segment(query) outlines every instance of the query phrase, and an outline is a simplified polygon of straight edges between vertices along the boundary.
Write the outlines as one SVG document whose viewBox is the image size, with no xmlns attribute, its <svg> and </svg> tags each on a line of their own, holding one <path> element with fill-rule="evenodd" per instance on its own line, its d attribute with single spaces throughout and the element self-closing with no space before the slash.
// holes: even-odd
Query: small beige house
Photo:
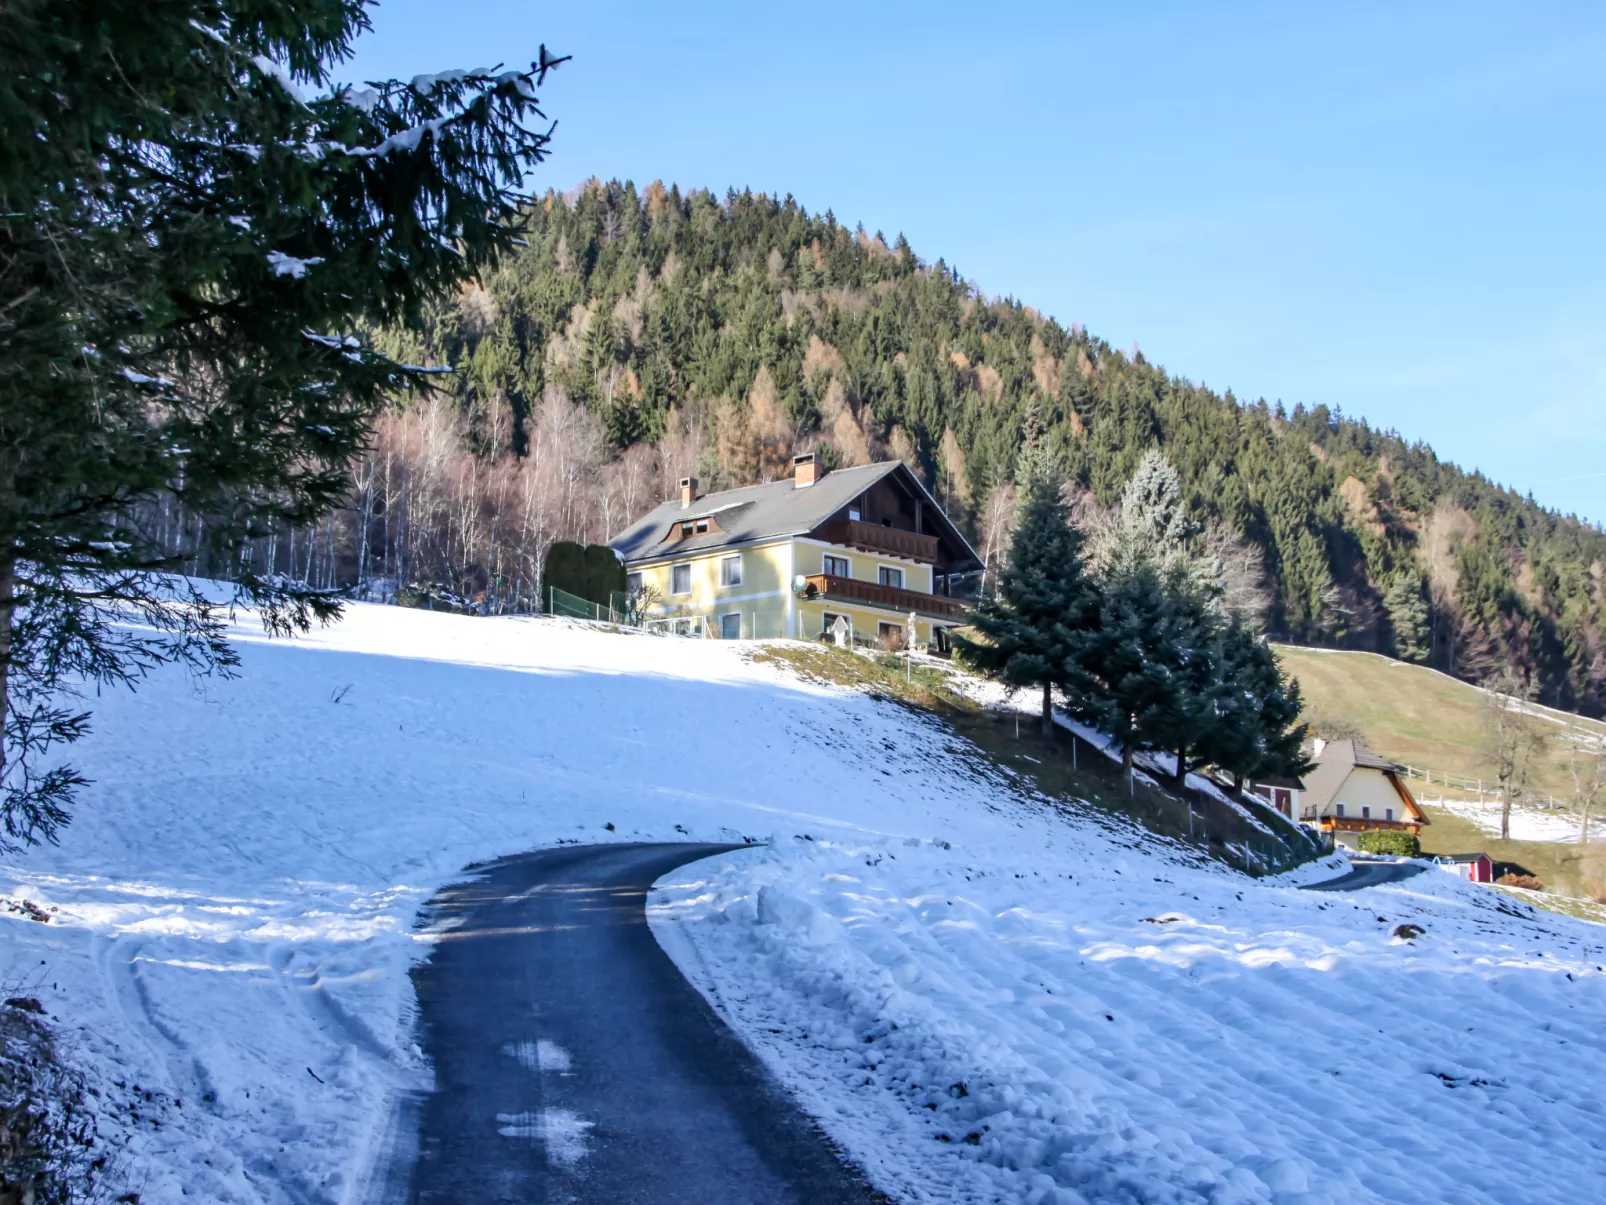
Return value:
<svg viewBox="0 0 1606 1205">
<path fill-rule="evenodd" d="M 741 639 L 786 637 L 813 639 L 829 633 L 861 643 L 948 651 L 947 630 L 962 623 L 966 604 L 949 594 L 954 578 L 981 568 L 980 558 L 909 468 L 899 460 L 826 472 L 812 454 L 795 457 L 792 478 L 702 495 L 694 478 L 683 479 L 679 498 L 659 504 L 609 541 L 627 569 L 629 590 L 646 599 L 647 625 L 689 635 Z"/>
<path fill-rule="evenodd" d="M 1417 835 L 1429 821 L 1415 801 L 1400 768 L 1351 739 L 1330 741 L 1316 740 L 1314 748 L 1315 769 L 1306 775 L 1299 812 L 1301 822 L 1331 834 L 1336 844 L 1356 849 L 1360 833 L 1367 831 L 1398 831 Z"/>
</svg>

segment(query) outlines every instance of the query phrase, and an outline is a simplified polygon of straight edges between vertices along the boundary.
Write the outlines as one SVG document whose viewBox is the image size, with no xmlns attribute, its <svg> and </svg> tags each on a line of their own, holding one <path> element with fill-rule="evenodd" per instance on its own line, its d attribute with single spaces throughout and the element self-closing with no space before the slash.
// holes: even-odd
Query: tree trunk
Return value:
<svg viewBox="0 0 1606 1205">
<path fill-rule="evenodd" d="M 1511 793 L 1508 781 L 1501 781 L 1501 800 L 1500 837 L 1502 841 L 1509 840 L 1509 826 L 1511 806 Z"/>
<path fill-rule="evenodd" d="M 1041 731 L 1046 738 L 1052 734 L 1053 726 L 1052 684 L 1046 682 L 1043 686 L 1043 692 L 1041 722 Z"/>
<path fill-rule="evenodd" d="M 1182 791 L 1186 789 L 1187 764 L 1187 746 L 1179 746 L 1176 752 L 1176 766 L 1174 778 L 1174 783 L 1177 790 Z"/>
</svg>

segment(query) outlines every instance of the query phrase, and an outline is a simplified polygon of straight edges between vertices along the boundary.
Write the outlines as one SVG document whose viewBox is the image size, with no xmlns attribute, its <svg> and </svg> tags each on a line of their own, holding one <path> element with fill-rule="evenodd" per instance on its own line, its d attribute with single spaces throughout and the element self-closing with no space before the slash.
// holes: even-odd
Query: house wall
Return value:
<svg viewBox="0 0 1606 1205">
<path fill-rule="evenodd" d="M 904 588 L 927 593 L 932 592 L 933 578 L 932 566 L 903 558 L 830 545 L 818 540 L 799 538 L 796 542 L 796 573 L 815 574 L 823 572 L 823 559 L 826 554 L 848 558 L 850 562 L 850 578 L 877 583 L 881 566 L 900 568 L 904 571 Z"/>
<path fill-rule="evenodd" d="M 745 548 L 708 551 L 630 568 L 632 573 L 640 571 L 644 585 L 650 585 L 658 599 L 650 610 L 650 617 L 701 615 L 706 619 L 711 636 L 719 634 L 719 616 L 737 612 L 743 616 L 742 631 L 743 638 L 774 638 L 787 635 L 794 604 L 790 586 L 792 575 L 792 542 L 784 540 Z M 741 558 L 743 580 L 739 586 L 720 586 L 720 562 L 731 555 Z M 691 565 L 691 592 L 677 595 L 671 592 L 673 566 L 685 563 Z"/>
<path fill-rule="evenodd" d="M 1336 804 L 1345 804 L 1345 818 L 1361 819 L 1363 805 L 1372 807 L 1372 819 L 1385 820 L 1389 808 L 1394 809 L 1394 820 L 1407 823 L 1413 819 L 1396 789 L 1383 772 L 1372 768 L 1358 766 L 1353 768 L 1330 805 L 1322 815 L 1337 816 Z"/>
<path fill-rule="evenodd" d="M 905 623 L 907 617 L 877 608 L 797 600 L 790 587 L 795 574 L 822 574 L 825 554 L 848 558 L 851 578 L 878 583 L 880 566 L 894 566 L 904 571 L 904 588 L 930 594 L 933 583 L 933 567 L 912 560 L 830 545 L 818 540 L 795 538 L 734 550 L 707 551 L 630 568 L 655 590 L 658 599 L 649 616 L 702 615 L 711 635 L 718 635 L 720 615 L 741 612 L 743 638 L 817 637 L 823 629 L 824 613 L 847 614 L 857 633 L 876 639 L 881 622 Z M 720 561 L 729 556 L 741 557 L 744 577 L 739 587 L 720 587 Z M 671 594 L 672 565 L 690 563 L 692 587 L 688 594 Z M 931 622 L 923 617 L 917 622 L 917 641 L 922 647 L 931 637 Z"/>
<path fill-rule="evenodd" d="M 859 607 L 838 603 L 811 601 L 799 603 L 798 637 L 807 640 L 817 639 L 825 632 L 824 619 L 825 614 L 846 615 L 852 624 L 855 633 L 873 641 L 879 639 L 882 624 L 895 624 L 901 629 L 907 627 L 907 616 L 880 609 Z M 917 647 L 924 648 L 930 640 L 932 632 L 931 620 L 917 615 L 915 640 Z M 905 631 L 902 638 L 907 641 L 909 634 Z"/>
</svg>

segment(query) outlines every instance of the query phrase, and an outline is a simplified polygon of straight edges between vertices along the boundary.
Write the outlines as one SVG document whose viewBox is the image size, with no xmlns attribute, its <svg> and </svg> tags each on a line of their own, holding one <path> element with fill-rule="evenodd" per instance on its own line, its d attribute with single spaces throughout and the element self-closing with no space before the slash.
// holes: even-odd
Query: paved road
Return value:
<svg viewBox="0 0 1606 1205">
<path fill-rule="evenodd" d="M 1324 882 L 1307 885 L 1304 889 L 1322 891 L 1348 891 L 1400 881 L 1422 872 L 1424 867 L 1415 863 L 1375 862 L 1354 862 L 1352 870 L 1341 876 Z"/>
<path fill-rule="evenodd" d="M 677 866 L 736 847 L 686 844 L 578 846 L 542 851 L 496 862 L 434 901 L 440 918 L 453 926 L 413 975 L 421 1006 L 421 1044 L 436 1068 L 436 1090 L 417 1104 L 417 1157 L 408 1175 L 394 1176 L 394 1197 L 414 1205 L 787 1205 L 864 1205 L 877 1199 L 837 1158 L 815 1125 L 774 1082 L 659 948 L 644 918 L 645 893 L 653 881 Z"/>
</svg>

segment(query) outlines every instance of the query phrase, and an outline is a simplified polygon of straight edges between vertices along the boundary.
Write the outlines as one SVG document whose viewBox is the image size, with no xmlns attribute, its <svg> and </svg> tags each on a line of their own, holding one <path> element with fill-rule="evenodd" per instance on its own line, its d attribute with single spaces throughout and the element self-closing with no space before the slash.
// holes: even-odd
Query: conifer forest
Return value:
<svg viewBox="0 0 1606 1205">
<path fill-rule="evenodd" d="M 527 605 L 552 539 L 602 540 L 691 474 L 709 490 L 781 476 L 794 452 L 815 449 L 842 466 L 895 455 L 910 464 L 992 563 L 1002 556 L 1015 513 L 1014 468 L 1030 408 L 1080 510 L 1112 508 L 1146 451 L 1158 446 L 1177 469 L 1195 522 L 1236 532 L 1254 549 L 1268 595 L 1267 630 L 1293 642 L 1382 651 L 1476 681 L 1506 666 L 1528 679 L 1546 702 L 1600 714 L 1606 701 L 1601 615 L 1606 534 L 1439 459 L 1431 449 L 1332 410 L 1220 394 L 1073 325 L 1066 327 L 1017 300 L 986 295 L 942 260 L 771 196 L 593 181 L 566 194 L 548 193 L 527 210 L 522 249 L 411 330 L 381 334 L 390 352 L 456 370 L 439 378 L 439 393 L 387 412 L 358 475 L 358 495 L 341 520 L 301 537 L 300 572 L 422 583 L 493 610 Z"/>
</svg>

